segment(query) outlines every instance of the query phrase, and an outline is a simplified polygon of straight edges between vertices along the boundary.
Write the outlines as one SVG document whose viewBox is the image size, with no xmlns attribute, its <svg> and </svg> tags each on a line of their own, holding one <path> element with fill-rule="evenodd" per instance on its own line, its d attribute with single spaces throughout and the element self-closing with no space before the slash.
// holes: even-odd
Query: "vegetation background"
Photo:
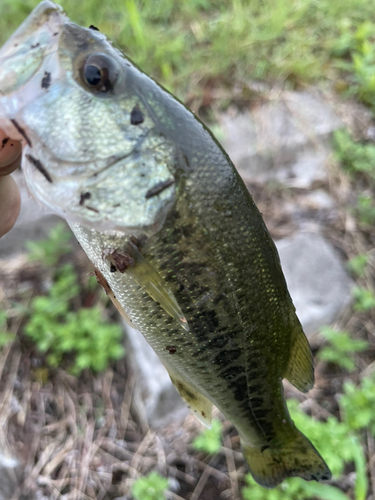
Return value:
<svg viewBox="0 0 375 500">
<path fill-rule="evenodd" d="M 213 429 L 198 436 L 197 426 L 187 422 L 183 441 L 170 431 L 170 444 L 161 452 L 156 435 L 141 428 L 130 411 L 131 389 L 116 314 L 95 287 L 95 279 L 89 276 L 87 264 L 72 248 L 70 237 L 63 226 L 56 227 L 47 241 L 30 244 L 29 255 L 11 275 L 1 274 L 0 320 L 2 419 L 9 443 L 24 459 L 25 471 L 19 488 L 19 499 L 38 493 L 40 498 L 95 499 L 134 498 L 138 500 L 236 498 L 256 500 L 298 500 L 312 498 L 327 500 L 375 500 L 375 447 L 374 296 L 375 146 L 368 138 L 354 137 L 345 129 L 335 134 L 336 164 L 356 195 L 354 206 L 341 205 L 340 209 L 355 218 L 357 231 L 350 248 L 344 247 L 349 270 L 358 282 L 349 329 L 328 326 L 321 332 L 320 345 L 314 349 L 321 376 L 326 376 L 330 390 L 312 407 L 292 399 L 289 406 L 297 425 L 310 437 L 327 461 L 335 477 L 329 484 L 307 483 L 298 479 L 287 480 L 274 491 L 263 490 L 246 473 L 234 431 L 228 422 L 214 424 Z M 183 101 L 220 134 L 215 117 L 230 105 L 247 108 L 257 97 L 251 82 L 258 81 L 274 88 L 301 89 L 314 85 L 334 92 L 344 100 L 350 98 L 366 104 L 372 113 L 375 105 L 375 13 L 373 0 L 106 0 L 65 0 L 60 2 L 72 20 L 83 26 L 96 25 L 138 65 Z M 0 0 L 0 46 L 38 3 L 34 0 Z M 29 437 L 31 431 L 42 433 L 38 443 Z M 171 453 L 179 455 L 179 465 L 168 461 Z M 345 230 L 338 228 L 338 240 Z M 180 489 L 172 481 L 178 477 Z"/>
</svg>

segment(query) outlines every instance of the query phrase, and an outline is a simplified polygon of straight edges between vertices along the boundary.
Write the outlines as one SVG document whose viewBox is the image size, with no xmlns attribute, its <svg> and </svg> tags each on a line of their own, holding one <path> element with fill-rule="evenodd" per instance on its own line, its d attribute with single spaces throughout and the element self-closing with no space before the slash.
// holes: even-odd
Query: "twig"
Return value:
<svg viewBox="0 0 375 500">
<path fill-rule="evenodd" d="M 120 432 L 119 438 L 124 440 L 128 424 L 131 403 L 134 386 L 135 381 L 135 377 L 131 376 L 127 383 L 126 382 L 125 392 L 121 408 L 120 423 Z"/>
<path fill-rule="evenodd" d="M 237 472 L 234 459 L 232 446 L 230 436 L 228 435 L 225 440 L 226 447 L 225 448 L 226 459 L 227 463 L 230 481 L 232 494 L 232 500 L 239 500 L 240 496 L 239 495 Z"/>
<path fill-rule="evenodd" d="M 160 472 L 165 474 L 166 470 L 166 456 L 164 448 L 161 439 L 157 436 L 155 436 L 156 440 L 157 448 L 157 461 L 158 465 L 161 470 L 162 471 Z"/>
<path fill-rule="evenodd" d="M 88 475 L 89 473 L 89 466 L 91 454 L 91 447 L 93 443 L 94 429 L 95 424 L 92 422 L 87 424 L 87 430 L 86 430 L 84 447 L 87 451 L 83 456 L 81 460 L 80 473 L 80 478 L 78 484 L 77 490 L 80 494 L 84 493 Z M 81 500 L 81 496 L 77 496 L 77 500 Z"/>
<path fill-rule="evenodd" d="M 187 500 L 183 498 L 173 492 L 169 491 L 167 491 L 166 490 L 165 495 L 173 500 Z"/>
<path fill-rule="evenodd" d="M 375 447 L 374 438 L 368 430 L 367 433 L 367 442 L 369 457 L 369 461 L 368 465 L 370 472 L 371 483 L 372 489 L 372 497 L 375 498 Z"/>
<path fill-rule="evenodd" d="M 218 461 L 218 456 L 216 455 L 211 459 L 209 463 L 205 468 L 193 492 L 190 500 L 199 500 L 201 494 L 205 486 L 208 479 L 211 474 L 212 466 L 214 464 Z M 226 475 L 226 479 L 228 479 L 227 477 Z"/>
<path fill-rule="evenodd" d="M 44 468 L 44 474 L 48 476 L 49 475 L 63 462 L 65 458 L 68 453 L 73 447 L 75 443 L 75 439 L 73 437 L 69 437 L 66 442 L 64 447 L 58 452 L 56 454 L 51 460 Z"/>
<path fill-rule="evenodd" d="M 210 472 L 210 474 L 214 476 L 219 480 L 227 481 L 229 477 L 225 473 L 220 471 L 213 467 L 199 460 L 195 459 L 195 464 L 202 469 L 204 469 L 208 468 Z"/>
<path fill-rule="evenodd" d="M 134 455 L 130 463 L 129 468 L 131 472 L 130 476 L 126 479 L 125 484 L 125 488 L 129 488 L 129 481 L 137 475 L 132 471 L 136 471 L 138 474 L 138 466 L 141 459 L 144 454 L 147 450 L 151 442 L 154 438 L 155 434 L 154 432 L 148 431 L 148 432 L 142 441 Z"/>
</svg>

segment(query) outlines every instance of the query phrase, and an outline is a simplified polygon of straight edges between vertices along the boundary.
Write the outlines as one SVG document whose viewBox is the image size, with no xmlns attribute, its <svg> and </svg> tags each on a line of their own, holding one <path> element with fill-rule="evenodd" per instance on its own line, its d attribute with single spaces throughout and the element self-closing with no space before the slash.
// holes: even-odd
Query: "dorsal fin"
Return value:
<svg viewBox="0 0 375 500">
<path fill-rule="evenodd" d="M 298 389 L 302 392 L 308 392 L 314 386 L 314 374 L 313 359 L 310 347 L 301 325 L 296 315 L 292 329 L 291 340 L 291 350 L 288 365 L 284 377 Z"/>
</svg>

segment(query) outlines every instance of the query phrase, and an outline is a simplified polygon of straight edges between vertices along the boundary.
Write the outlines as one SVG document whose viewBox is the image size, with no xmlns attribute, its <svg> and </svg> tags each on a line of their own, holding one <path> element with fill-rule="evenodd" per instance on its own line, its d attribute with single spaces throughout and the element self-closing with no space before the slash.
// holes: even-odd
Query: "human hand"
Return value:
<svg viewBox="0 0 375 500">
<path fill-rule="evenodd" d="M 13 228 L 19 214 L 21 203 L 19 190 L 14 180 L 9 174 L 15 170 L 21 164 L 21 157 L 22 147 L 20 142 L 11 139 L 0 129 L 0 238 Z"/>
</svg>

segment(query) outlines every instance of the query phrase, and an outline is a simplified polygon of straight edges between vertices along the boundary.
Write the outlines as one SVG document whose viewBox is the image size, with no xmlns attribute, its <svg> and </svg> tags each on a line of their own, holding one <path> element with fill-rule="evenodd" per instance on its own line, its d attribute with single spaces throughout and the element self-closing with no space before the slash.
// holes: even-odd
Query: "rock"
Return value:
<svg viewBox="0 0 375 500">
<path fill-rule="evenodd" d="M 343 127 L 343 122 L 336 114 L 329 102 L 319 95 L 313 95 L 307 92 L 280 92 L 277 97 L 248 111 L 242 113 L 231 111 L 224 114 L 220 120 L 224 135 L 223 145 L 244 180 L 248 182 L 265 182 L 271 180 L 276 180 L 290 187 L 309 188 L 316 182 L 326 180 L 325 164 L 330 153 L 329 141 L 332 133 L 335 129 Z"/>
<path fill-rule="evenodd" d="M 299 202 L 303 204 L 305 207 L 316 210 L 331 210 L 335 208 L 335 203 L 332 197 L 325 191 L 321 189 L 320 189 L 309 192 L 302 197 L 300 197 Z"/>
<path fill-rule="evenodd" d="M 136 385 L 135 403 L 137 407 L 137 412 L 140 417 L 144 414 L 150 427 L 154 429 L 164 428 L 170 422 L 184 419 L 189 411 L 179 394 L 172 383 L 167 371 L 153 350 L 147 342 L 141 333 L 124 323 L 127 335 L 126 347 L 129 360 L 135 373 Z"/>
<path fill-rule="evenodd" d="M 46 213 L 30 196 L 27 191 L 22 173 L 18 171 L 12 174 L 21 190 L 21 210 L 20 215 L 13 229 L 8 234 L 1 238 L 0 243 L 0 257 L 7 257 L 14 254 L 26 251 L 26 240 L 37 240 L 46 238 L 49 232 L 57 222 L 62 221 L 60 217 Z"/>
<path fill-rule="evenodd" d="M 20 475 L 20 466 L 19 462 L 15 459 L 4 454 L 0 451 L 0 500 L 11 500 L 16 491 L 17 487 L 19 483 Z"/>
<path fill-rule="evenodd" d="M 306 233 L 298 233 L 291 237 L 276 242 L 280 257 L 282 266 L 291 296 L 296 307 L 297 313 L 307 335 L 314 333 L 321 327 L 332 323 L 340 311 L 351 302 L 351 289 L 354 284 L 348 276 L 340 259 L 330 244 L 320 234 Z"/>
</svg>

